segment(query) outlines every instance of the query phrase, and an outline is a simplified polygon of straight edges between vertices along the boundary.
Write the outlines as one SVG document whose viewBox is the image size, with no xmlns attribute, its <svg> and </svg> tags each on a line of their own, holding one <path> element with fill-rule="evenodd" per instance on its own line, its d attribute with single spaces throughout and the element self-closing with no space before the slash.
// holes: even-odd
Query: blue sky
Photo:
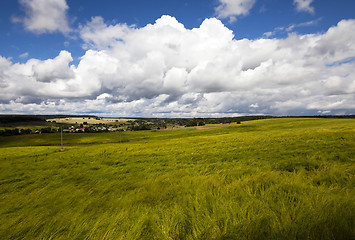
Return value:
<svg viewBox="0 0 355 240">
<path fill-rule="evenodd" d="M 226 26 L 233 31 L 237 39 L 246 38 L 251 39 L 262 38 L 264 33 L 274 31 L 278 28 L 286 28 L 290 26 L 305 23 L 311 24 L 297 27 L 294 30 L 301 34 L 323 32 L 343 19 L 354 18 L 355 2 L 351 0 L 323 0 L 313 1 L 310 5 L 314 10 L 314 14 L 306 11 L 297 11 L 296 7 L 292 0 L 257 0 L 247 16 L 239 16 L 236 22 L 231 22 L 227 19 L 221 19 Z M 119 0 L 104 0 L 99 2 L 95 0 L 67 0 L 68 7 L 68 20 L 72 28 L 76 28 L 80 25 L 90 21 L 93 16 L 101 16 L 109 23 L 125 23 L 139 27 L 143 27 L 164 15 L 173 16 L 187 28 L 191 29 L 199 26 L 205 18 L 216 17 L 215 9 L 219 4 L 218 0 L 207 1 L 192 0 L 188 1 L 171 0 L 167 1 L 161 0 L 148 1 L 142 0 L 123 1 Z M 1 45 L 0 52 L 3 56 L 10 57 L 19 61 L 24 61 L 25 59 L 18 57 L 22 54 L 28 52 L 30 57 L 44 59 L 56 56 L 59 50 L 67 49 L 79 58 L 84 52 L 81 47 L 81 39 L 73 39 L 60 33 L 46 34 L 37 34 L 26 31 L 21 24 L 13 23 L 12 18 L 24 16 L 23 6 L 16 0 L 4 0 L 0 3 Z M 276 31 L 274 37 L 285 38 L 289 32 L 285 31 Z M 43 51 L 44 44 L 48 49 Z"/>
<path fill-rule="evenodd" d="M 188 0 L 153 1 L 135 0 L 130 1 L 110 0 L 2 0 L 0 4 L 0 80 L 1 90 L 0 113 L 27 113 L 40 114 L 57 113 L 72 114 L 89 113 L 111 116 L 221 116 L 259 114 L 287 115 L 322 114 L 354 114 L 355 105 L 354 58 L 354 32 L 355 2 L 351 0 L 215 0 L 208 1 Z M 93 71 L 90 76 L 85 76 L 85 71 Z M 156 41 L 156 46 L 149 41 Z"/>
</svg>

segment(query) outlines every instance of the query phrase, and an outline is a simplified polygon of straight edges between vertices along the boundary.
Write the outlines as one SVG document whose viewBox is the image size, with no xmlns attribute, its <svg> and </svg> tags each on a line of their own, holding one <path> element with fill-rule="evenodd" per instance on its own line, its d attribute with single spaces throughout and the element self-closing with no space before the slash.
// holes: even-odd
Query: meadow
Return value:
<svg viewBox="0 0 355 240">
<path fill-rule="evenodd" d="M 24 135 L 0 138 L 0 239 L 355 239 L 355 119 L 329 119 L 284 118 L 250 121 L 221 128 L 138 132 L 108 133 L 64 133 L 64 152 L 60 151 L 59 134 Z"/>
</svg>

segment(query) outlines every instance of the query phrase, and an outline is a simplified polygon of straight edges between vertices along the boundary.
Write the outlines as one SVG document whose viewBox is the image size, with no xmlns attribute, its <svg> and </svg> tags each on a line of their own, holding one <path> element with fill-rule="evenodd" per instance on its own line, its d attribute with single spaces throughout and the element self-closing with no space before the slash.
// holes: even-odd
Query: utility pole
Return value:
<svg viewBox="0 0 355 240">
<path fill-rule="evenodd" d="M 61 150 L 63 153 L 63 130 L 61 125 Z"/>
</svg>

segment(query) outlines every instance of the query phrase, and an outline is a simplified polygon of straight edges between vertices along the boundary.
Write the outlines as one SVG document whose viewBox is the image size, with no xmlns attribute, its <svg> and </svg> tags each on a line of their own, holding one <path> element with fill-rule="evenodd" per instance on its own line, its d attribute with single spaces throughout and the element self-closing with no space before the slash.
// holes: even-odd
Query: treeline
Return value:
<svg viewBox="0 0 355 240">
<path fill-rule="evenodd" d="M 42 116 L 28 115 L 0 115 L 0 124 L 5 124 L 23 122 L 45 122 L 46 120 L 47 119 Z"/>
<path fill-rule="evenodd" d="M 46 119 L 57 118 L 63 118 L 72 117 L 70 118 L 77 117 L 85 117 L 98 118 L 97 116 L 89 115 L 0 115 L 0 124 L 5 124 L 23 122 L 46 122 Z"/>
<path fill-rule="evenodd" d="M 273 118 L 273 116 L 243 116 L 239 117 L 235 117 L 213 118 L 139 118 L 134 121 L 135 123 L 140 124 L 145 124 L 149 122 L 157 126 L 171 125 L 180 126 L 184 126 L 188 127 L 195 126 L 202 126 L 206 124 L 227 124 L 237 122 L 249 121 L 254 120 L 262 119 Z"/>
<path fill-rule="evenodd" d="M 49 133 L 53 133 L 58 132 L 58 130 L 50 127 L 43 127 L 45 128 L 35 129 L 36 130 L 28 129 L 17 129 L 19 128 L 10 129 L 0 130 L 0 136 L 12 136 L 16 135 L 33 134 Z"/>
<path fill-rule="evenodd" d="M 129 129 L 135 131 L 144 130 L 148 130 L 154 128 L 166 128 L 167 125 L 172 126 L 186 126 L 184 127 L 202 126 L 208 124 L 221 124 L 238 123 L 255 120 L 275 118 L 351 118 L 349 119 L 355 118 L 355 115 L 331 115 L 309 116 L 274 116 L 265 115 L 261 116 L 246 116 L 234 117 L 212 118 L 135 118 L 137 119 L 130 123 L 135 126 Z"/>
</svg>

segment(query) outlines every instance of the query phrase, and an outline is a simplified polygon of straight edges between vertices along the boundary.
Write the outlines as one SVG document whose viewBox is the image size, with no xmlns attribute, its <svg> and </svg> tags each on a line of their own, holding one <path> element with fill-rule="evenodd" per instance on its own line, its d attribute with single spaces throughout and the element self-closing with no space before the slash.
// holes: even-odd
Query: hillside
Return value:
<svg viewBox="0 0 355 240">
<path fill-rule="evenodd" d="M 175 130 L 111 133 L 65 134 L 64 152 L 59 151 L 59 134 L 23 135 L 0 138 L 0 219 L 0 239 L 207 239 L 351 239 L 355 237 L 355 121 L 351 119 L 282 118 L 258 120 L 232 124 L 228 127 L 197 130 L 193 128 Z"/>
</svg>

